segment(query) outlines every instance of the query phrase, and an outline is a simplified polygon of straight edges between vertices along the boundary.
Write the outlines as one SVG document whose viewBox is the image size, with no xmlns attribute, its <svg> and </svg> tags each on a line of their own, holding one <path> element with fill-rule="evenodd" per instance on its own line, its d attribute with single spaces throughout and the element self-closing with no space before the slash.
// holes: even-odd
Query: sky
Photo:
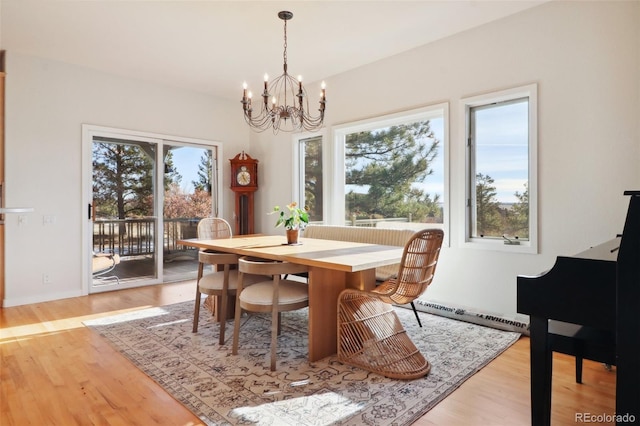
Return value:
<svg viewBox="0 0 640 426">
<path fill-rule="evenodd" d="M 187 193 L 193 192 L 194 188 L 192 182 L 199 180 L 198 174 L 201 159 L 207 149 L 208 148 L 186 147 L 176 147 L 171 150 L 173 157 L 174 171 L 178 172 L 182 177 L 181 184 L 181 188 Z"/>
<path fill-rule="evenodd" d="M 517 202 L 514 192 L 524 193 L 525 189 L 524 185 L 528 180 L 528 103 L 523 101 L 518 103 L 510 103 L 490 108 L 478 109 L 476 113 L 476 172 L 491 176 L 495 180 L 494 185 L 497 189 L 497 197 L 499 202 Z"/>
</svg>

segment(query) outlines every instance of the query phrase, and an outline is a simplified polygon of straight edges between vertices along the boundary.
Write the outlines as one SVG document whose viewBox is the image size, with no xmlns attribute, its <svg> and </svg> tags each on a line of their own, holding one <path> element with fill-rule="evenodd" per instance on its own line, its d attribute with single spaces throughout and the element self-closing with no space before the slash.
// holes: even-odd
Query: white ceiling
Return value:
<svg viewBox="0 0 640 426">
<path fill-rule="evenodd" d="M 283 23 L 276 15 L 281 10 L 289 10 L 295 15 L 287 25 L 289 74 L 303 74 L 305 81 L 317 81 L 521 11 L 549 0 L 518 0 L 496 1 L 483 0 L 363 1 L 292 1 L 136 0 L 0 0 L 0 47 L 8 51 L 53 59 L 131 78 L 140 79 L 213 94 L 231 99 L 239 99 L 243 80 L 258 88 L 265 72 L 274 77 L 282 73 Z"/>
</svg>

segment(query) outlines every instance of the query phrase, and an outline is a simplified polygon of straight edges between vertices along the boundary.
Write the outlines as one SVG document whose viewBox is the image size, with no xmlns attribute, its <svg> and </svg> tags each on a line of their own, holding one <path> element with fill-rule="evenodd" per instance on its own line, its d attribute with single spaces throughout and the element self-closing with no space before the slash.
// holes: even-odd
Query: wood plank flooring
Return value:
<svg viewBox="0 0 640 426">
<path fill-rule="evenodd" d="M 186 426 L 203 424 L 196 417 L 109 345 L 104 339 L 82 325 L 84 320 L 147 307 L 164 305 L 193 299 L 196 285 L 192 281 L 111 292 L 50 302 L 0 309 L 0 424 L 4 426 L 21 425 L 156 425 Z M 524 337 L 474 376 L 419 420 L 416 425 L 460 425 L 505 426 L 530 424 L 529 394 L 529 339 Z M 552 425 L 576 425 L 576 413 L 613 414 L 615 406 L 615 373 L 605 370 L 601 364 L 585 360 L 582 385 L 574 383 L 574 359 L 557 353 L 554 358 Z"/>
</svg>

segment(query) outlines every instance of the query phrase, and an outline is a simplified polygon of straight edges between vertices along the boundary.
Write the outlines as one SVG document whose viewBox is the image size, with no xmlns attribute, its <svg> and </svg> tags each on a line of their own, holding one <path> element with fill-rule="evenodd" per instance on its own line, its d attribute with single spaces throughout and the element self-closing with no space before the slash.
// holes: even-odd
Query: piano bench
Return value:
<svg viewBox="0 0 640 426">
<path fill-rule="evenodd" d="M 608 331 L 580 325 L 553 320 L 549 320 L 548 333 L 548 337 L 549 346 L 551 351 L 565 354 L 575 356 L 576 360 L 576 383 L 582 383 L 582 363 L 583 359 L 587 359 L 604 363 L 608 365 L 615 365 L 615 337 L 613 333 Z"/>
</svg>

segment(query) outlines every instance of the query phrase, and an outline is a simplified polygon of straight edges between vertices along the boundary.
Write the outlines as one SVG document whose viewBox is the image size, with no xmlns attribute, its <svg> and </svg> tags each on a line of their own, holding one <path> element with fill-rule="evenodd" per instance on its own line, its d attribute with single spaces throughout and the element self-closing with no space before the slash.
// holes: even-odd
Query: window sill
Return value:
<svg viewBox="0 0 640 426">
<path fill-rule="evenodd" d="M 532 254 L 538 254 L 537 245 L 531 241 L 520 241 L 519 244 L 505 244 L 503 239 L 488 239 L 474 238 L 466 240 L 462 243 L 462 247 L 467 248 L 513 253 Z"/>
</svg>

